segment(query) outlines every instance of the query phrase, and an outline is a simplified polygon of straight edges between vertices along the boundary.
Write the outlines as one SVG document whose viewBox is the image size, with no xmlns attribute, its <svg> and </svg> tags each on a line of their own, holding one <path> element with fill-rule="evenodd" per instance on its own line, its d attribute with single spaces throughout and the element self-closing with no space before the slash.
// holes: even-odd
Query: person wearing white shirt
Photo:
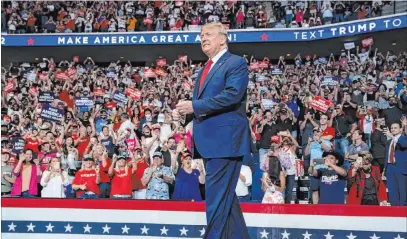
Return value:
<svg viewBox="0 0 407 239">
<path fill-rule="evenodd" d="M 130 139 L 134 139 L 136 136 L 135 132 L 136 128 L 132 122 L 130 121 L 129 117 L 126 113 L 122 113 L 121 115 L 122 123 L 118 131 L 118 132 L 125 131 L 128 129 L 130 129 Z"/>
<path fill-rule="evenodd" d="M 240 202 L 245 202 L 250 201 L 250 196 L 249 189 L 248 187 L 252 185 L 252 173 L 251 168 L 245 165 L 242 165 L 239 177 L 236 188 L 236 194 Z"/>
<path fill-rule="evenodd" d="M 64 190 L 64 186 L 68 186 L 68 175 L 67 171 L 63 171 L 61 166 L 61 161 L 57 158 L 53 158 L 50 163 L 48 170 L 44 171 L 41 179 L 40 183 L 43 188 L 41 192 L 41 197 L 46 198 L 65 198 L 66 196 Z"/>
</svg>

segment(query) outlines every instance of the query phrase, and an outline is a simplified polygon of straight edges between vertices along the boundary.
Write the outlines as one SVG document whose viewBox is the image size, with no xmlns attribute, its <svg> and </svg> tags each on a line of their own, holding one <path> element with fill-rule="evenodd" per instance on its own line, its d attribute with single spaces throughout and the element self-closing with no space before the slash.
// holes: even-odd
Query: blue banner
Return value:
<svg viewBox="0 0 407 239">
<path fill-rule="evenodd" d="M 137 45 L 160 44 L 200 44 L 200 32 L 138 32 L 136 33 L 91 33 L 52 34 L 34 34 L 14 35 L 2 34 L 1 39 L 2 46 L 87 46 L 110 45 Z M 275 29 L 232 30 L 229 31 L 228 38 L 230 43 L 265 42 L 286 42 L 309 41 L 334 38 L 388 30 L 398 29 L 407 27 L 407 13 L 390 16 L 356 21 L 349 23 L 344 23 L 307 28 Z"/>
<path fill-rule="evenodd" d="M 60 124 L 62 119 L 64 116 L 64 110 L 62 109 L 56 108 L 46 104 L 45 103 L 42 107 L 42 110 L 40 116 L 43 120 L 54 122 L 58 124 Z"/>
<path fill-rule="evenodd" d="M 123 93 L 118 91 L 117 89 L 114 93 L 113 97 L 113 101 L 117 102 L 119 104 L 126 105 L 128 100 L 127 96 Z"/>
<path fill-rule="evenodd" d="M 76 97 L 75 100 L 75 106 L 79 108 L 80 112 L 86 112 L 90 110 L 94 105 L 94 102 L 93 97 Z"/>
</svg>

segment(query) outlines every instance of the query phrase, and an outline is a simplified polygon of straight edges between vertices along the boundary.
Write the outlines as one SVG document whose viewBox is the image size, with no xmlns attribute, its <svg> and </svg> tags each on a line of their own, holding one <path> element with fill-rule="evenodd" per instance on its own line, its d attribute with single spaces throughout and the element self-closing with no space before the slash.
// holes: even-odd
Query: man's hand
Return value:
<svg viewBox="0 0 407 239">
<path fill-rule="evenodd" d="M 178 110 L 180 114 L 184 115 L 191 114 L 194 112 L 193 109 L 192 101 L 183 101 L 179 102 L 176 106 L 177 111 Z"/>
<path fill-rule="evenodd" d="M 181 115 L 178 109 L 174 109 L 172 112 L 172 116 L 174 121 L 179 121 L 181 119 Z"/>
</svg>

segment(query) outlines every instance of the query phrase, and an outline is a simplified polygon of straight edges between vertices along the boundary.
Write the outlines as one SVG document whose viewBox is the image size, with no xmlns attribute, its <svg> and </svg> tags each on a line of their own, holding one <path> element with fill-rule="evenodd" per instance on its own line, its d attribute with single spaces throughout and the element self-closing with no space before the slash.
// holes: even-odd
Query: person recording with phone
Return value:
<svg viewBox="0 0 407 239">
<path fill-rule="evenodd" d="M 376 166 L 372 165 L 373 157 L 368 151 L 363 151 L 359 153 L 355 163 L 350 169 L 348 173 L 348 180 L 350 185 L 350 189 L 347 200 L 347 204 L 366 205 L 379 205 L 383 206 L 387 205 L 387 197 L 386 186 L 382 180 L 382 176 L 380 172 L 380 168 Z"/>
<path fill-rule="evenodd" d="M 284 198 L 283 194 L 285 190 L 286 182 L 286 177 L 279 159 L 279 153 L 281 140 L 280 136 L 275 135 L 271 137 L 271 144 L 270 149 L 267 154 L 267 163 L 266 172 L 264 172 L 261 180 L 262 184 L 262 191 L 265 193 L 263 197 L 262 203 L 267 204 L 269 203 L 274 204 L 284 204 Z"/>
<path fill-rule="evenodd" d="M 43 172 L 42 177 L 40 183 L 43 188 L 41 192 L 41 197 L 46 198 L 65 198 L 64 186 L 67 186 L 69 182 L 68 177 L 68 172 L 61 167 L 61 162 L 59 158 L 52 158 L 49 164 L 48 169 Z"/>
</svg>

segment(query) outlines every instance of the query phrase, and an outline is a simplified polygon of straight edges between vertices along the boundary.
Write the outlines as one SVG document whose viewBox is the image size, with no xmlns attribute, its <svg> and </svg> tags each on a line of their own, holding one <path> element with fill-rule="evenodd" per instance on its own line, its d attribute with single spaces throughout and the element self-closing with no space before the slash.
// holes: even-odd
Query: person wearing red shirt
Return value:
<svg viewBox="0 0 407 239">
<path fill-rule="evenodd" d="M 133 156 L 131 162 L 132 168 L 126 163 L 127 155 L 122 153 L 119 156 L 115 155 L 113 157 L 113 163 L 110 165 L 108 173 L 112 179 L 112 186 L 111 190 L 110 197 L 114 199 L 131 199 L 132 195 L 132 175 L 136 172 L 137 168 L 136 161 Z"/>
<path fill-rule="evenodd" d="M 143 152 L 141 148 L 136 148 L 135 151 L 134 155 L 136 159 L 136 166 L 137 170 L 135 173 L 132 177 L 132 183 L 133 199 L 146 199 L 146 190 L 147 186 L 144 186 L 141 182 L 141 180 L 144 174 L 145 169 L 149 167 L 149 165 Z"/>
<path fill-rule="evenodd" d="M 327 140 L 331 142 L 332 142 L 333 138 L 334 140 L 335 134 L 335 130 L 333 127 L 329 127 L 328 124 L 329 117 L 327 114 L 321 113 L 320 116 L 320 125 L 321 135 L 321 139 Z"/>
<path fill-rule="evenodd" d="M 40 143 L 40 142 L 38 138 L 38 130 L 35 128 L 33 128 L 31 133 L 25 139 L 25 149 L 31 149 L 33 152 L 38 153 L 38 147 Z"/>
<path fill-rule="evenodd" d="M 96 163 L 98 167 L 100 170 L 100 185 L 99 183 L 100 198 L 109 198 L 110 193 L 111 189 L 111 185 L 110 178 L 108 172 L 111 165 L 112 164 L 110 159 L 108 158 L 108 154 L 106 149 L 105 148 L 102 144 L 98 144 L 96 147 L 96 152 L 94 156 L 97 163 Z"/>
<path fill-rule="evenodd" d="M 98 198 L 100 193 L 98 185 L 100 181 L 99 167 L 95 167 L 95 163 L 91 155 L 86 155 L 83 160 L 83 168 L 77 172 L 74 179 L 72 183 L 72 189 L 77 190 L 76 194 L 77 198 L 89 199 L 90 198 Z"/>
</svg>

